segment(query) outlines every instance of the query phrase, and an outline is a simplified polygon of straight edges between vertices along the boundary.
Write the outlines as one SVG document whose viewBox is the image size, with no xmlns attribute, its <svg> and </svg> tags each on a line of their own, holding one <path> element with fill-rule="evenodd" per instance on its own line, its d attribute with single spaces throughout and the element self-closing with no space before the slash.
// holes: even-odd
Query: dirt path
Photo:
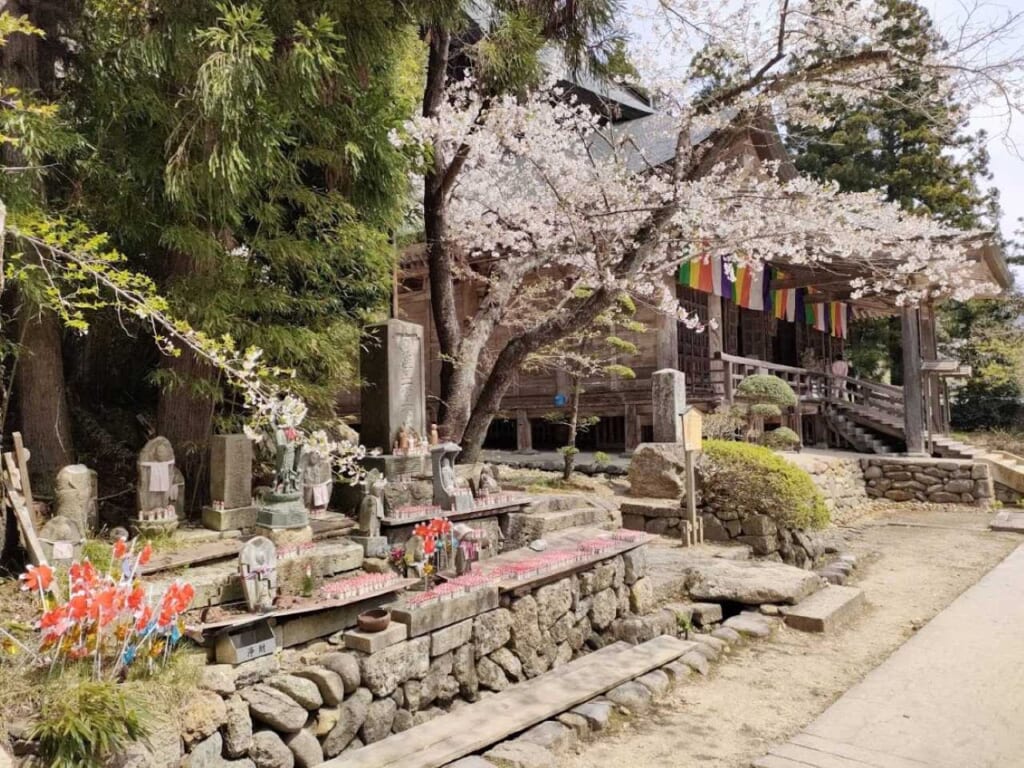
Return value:
<svg viewBox="0 0 1024 768">
<path fill-rule="evenodd" d="M 707 678 L 695 678 L 674 690 L 655 710 L 580 748 L 579 752 L 562 758 L 562 768 L 587 768 L 609 766 L 671 766 L 678 768 L 745 768 L 771 744 L 788 739 L 829 706 L 837 697 L 885 659 L 912 634 L 1024 540 L 1013 534 L 993 534 L 985 526 L 990 516 L 973 511 L 896 511 L 862 522 L 847 532 L 848 547 L 861 561 L 852 583 L 865 590 L 868 606 L 864 613 L 836 635 L 824 637 L 781 628 L 771 640 L 742 647 L 718 664 Z"/>
</svg>

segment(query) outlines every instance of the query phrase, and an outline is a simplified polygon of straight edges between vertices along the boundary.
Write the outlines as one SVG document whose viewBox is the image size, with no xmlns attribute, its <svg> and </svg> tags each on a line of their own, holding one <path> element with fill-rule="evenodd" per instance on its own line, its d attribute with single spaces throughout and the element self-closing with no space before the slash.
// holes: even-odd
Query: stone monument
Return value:
<svg viewBox="0 0 1024 768">
<path fill-rule="evenodd" d="M 303 501 L 307 509 L 313 512 L 325 512 L 330 504 L 333 487 L 333 467 L 330 456 L 326 456 L 316 451 L 308 451 L 303 454 L 302 465 L 302 487 Z"/>
<path fill-rule="evenodd" d="M 175 481 L 175 458 L 172 446 L 166 438 L 159 436 L 147 442 L 140 453 L 137 462 L 138 475 L 137 490 L 137 517 L 130 519 L 130 525 L 139 535 L 155 535 L 172 532 L 179 525 L 176 504 L 181 490 Z"/>
<path fill-rule="evenodd" d="M 383 495 L 387 480 L 383 478 L 378 470 L 374 469 L 369 471 L 365 480 L 365 487 L 366 491 L 360 503 L 358 515 L 359 535 L 350 536 L 351 540 L 362 545 L 365 557 L 386 557 L 388 552 L 388 540 L 386 536 L 382 536 L 380 522 L 384 517 L 384 506 Z"/>
<path fill-rule="evenodd" d="M 97 497 L 98 493 L 97 472 L 81 464 L 64 466 L 57 474 L 55 488 L 55 502 L 56 516 L 69 518 L 75 521 L 81 534 L 95 532 L 99 526 Z"/>
<path fill-rule="evenodd" d="M 474 505 L 472 493 L 466 488 L 460 487 L 454 465 L 454 459 L 461 451 L 460 445 L 452 442 L 445 442 L 431 448 L 432 475 L 433 487 L 433 503 L 445 511 L 454 512 L 472 511 Z"/>
<path fill-rule="evenodd" d="M 205 527 L 214 530 L 248 530 L 256 525 L 257 506 L 253 505 L 252 482 L 253 452 L 252 441 L 244 434 L 227 435 L 216 435 L 211 438 L 210 457 L 210 490 L 211 504 L 202 508 L 202 520 Z"/>
<path fill-rule="evenodd" d="M 366 329 L 367 341 L 361 348 L 360 371 L 363 383 L 361 390 L 361 419 L 360 440 L 369 451 L 379 451 L 382 455 L 368 458 L 364 463 L 367 468 L 378 468 L 389 481 L 403 475 L 417 475 L 425 473 L 427 440 L 425 367 L 424 358 L 424 329 L 416 324 L 394 319 L 384 323 L 370 326 Z"/>
<path fill-rule="evenodd" d="M 245 543 L 239 555 L 239 573 L 246 602 L 250 611 L 263 613 L 272 610 L 277 589 L 277 561 L 275 544 L 266 537 L 256 536 Z"/>
<path fill-rule="evenodd" d="M 652 374 L 653 430 L 653 443 L 681 443 L 683 439 L 682 415 L 686 410 L 685 374 L 675 369 L 662 369 Z"/>
</svg>

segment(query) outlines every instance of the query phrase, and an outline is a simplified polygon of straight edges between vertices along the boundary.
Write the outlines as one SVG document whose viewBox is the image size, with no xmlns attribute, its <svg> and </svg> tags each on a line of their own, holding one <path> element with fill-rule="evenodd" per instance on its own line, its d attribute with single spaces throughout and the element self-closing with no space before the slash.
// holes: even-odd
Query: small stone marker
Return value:
<svg viewBox="0 0 1024 768">
<path fill-rule="evenodd" d="M 64 466 L 57 474 L 55 488 L 55 503 L 56 515 L 72 519 L 76 522 L 81 533 L 90 533 L 98 530 L 98 485 L 96 472 L 81 464 Z"/>
<path fill-rule="evenodd" d="M 218 637 L 215 649 L 216 662 L 224 664 L 237 664 L 273 654 L 277 647 L 276 640 L 273 630 L 268 621 L 261 621 L 255 625 L 237 632 L 227 633 Z"/>
<path fill-rule="evenodd" d="M 325 456 L 315 451 L 311 451 L 304 454 L 302 462 L 302 483 L 303 501 L 307 509 L 313 512 L 321 512 L 326 511 L 330 503 L 333 486 L 333 467 L 329 456 Z"/>
<path fill-rule="evenodd" d="M 365 482 L 365 491 L 359 507 L 358 518 L 360 535 L 349 537 L 363 546 L 365 557 L 386 557 L 389 549 L 387 537 L 380 535 L 380 522 L 384 517 L 384 506 L 383 495 L 386 483 L 378 470 L 372 469 L 368 472 Z"/>
<path fill-rule="evenodd" d="M 468 489 L 459 487 L 454 465 L 454 459 L 461 451 L 460 445 L 451 442 L 447 442 L 430 448 L 432 467 L 433 489 L 433 503 L 446 511 L 464 512 L 472 510 L 474 504 L 472 494 Z"/>
<path fill-rule="evenodd" d="M 239 555 L 239 572 L 247 605 L 250 611 L 266 612 L 272 609 L 277 589 L 277 556 L 275 544 L 270 540 L 261 536 L 256 536 L 248 541 L 243 547 Z"/>
<path fill-rule="evenodd" d="M 203 523 L 205 527 L 214 530 L 241 530 L 250 529 L 255 525 L 257 508 L 252 504 L 252 476 L 253 454 L 252 441 L 244 434 L 216 435 L 211 438 L 210 459 L 210 490 L 212 505 L 203 508 Z"/>
<path fill-rule="evenodd" d="M 57 515 L 45 523 L 39 531 L 38 536 L 49 564 L 55 564 L 67 563 L 81 558 L 82 547 L 85 540 L 77 519 L 62 515 Z"/>
<path fill-rule="evenodd" d="M 830 632 L 850 620 L 864 604 L 864 595 L 861 589 L 844 586 L 829 586 L 806 598 L 793 607 L 784 606 L 780 608 L 786 624 L 798 630 L 808 632 Z"/>
</svg>

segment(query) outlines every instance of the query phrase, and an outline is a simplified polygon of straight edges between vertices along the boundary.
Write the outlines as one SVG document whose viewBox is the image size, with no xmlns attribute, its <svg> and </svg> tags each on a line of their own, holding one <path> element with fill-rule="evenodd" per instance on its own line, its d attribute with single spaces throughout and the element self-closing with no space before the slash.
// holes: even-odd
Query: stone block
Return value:
<svg viewBox="0 0 1024 768">
<path fill-rule="evenodd" d="M 505 768 L 556 768 L 557 760 L 552 752 L 536 744 L 516 740 L 503 742 L 484 754 L 485 759 L 491 760 Z"/>
<path fill-rule="evenodd" d="M 423 677 L 429 669 L 429 656 L 430 640 L 426 637 L 420 637 L 390 646 L 374 654 L 359 657 L 362 682 L 375 696 L 389 696 L 402 683 L 409 679 Z"/>
<path fill-rule="evenodd" d="M 254 506 L 244 506 L 239 508 L 218 510 L 208 506 L 202 506 L 202 523 L 205 528 L 216 531 L 240 530 L 251 529 L 255 527 L 258 508 Z"/>
<path fill-rule="evenodd" d="M 560 722 L 550 720 L 541 723 L 523 733 L 517 740 L 529 742 L 539 745 L 557 754 L 563 754 L 575 746 L 578 740 L 575 731 Z"/>
<path fill-rule="evenodd" d="M 249 507 L 252 503 L 252 472 L 253 454 L 252 441 L 244 434 L 215 435 L 210 438 L 210 487 L 211 497 L 214 501 L 222 502 L 224 507 L 230 510 Z M 224 527 L 215 530 L 226 530 Z"/>
<path fill-rule="evenodd" d="M 686 410 L 686 397 L 685 374 L 675 369 L 668 368 L 653 372 L 651 379 L 652 391 L 654 441 L 661 443 L 682 443 L 684 438 L 681 414 Z"/>
<path fill-rule="evenodd" d="M 631 585 L 647 574 L 647 551 L 646 546 L 641 546 L 623 553 L 624 571 L 624 581 L 627 585 Z"/>
<path fill-rule="evenodd" d="M 742 533 L 747 536 L 757 537 L 766 536 L 774 537 L 777 531 L 777 526 L 774 520 L 766 515 L 753 515 L 742 520 Z"/>
<path fill-rule="evenodd" d="M 509 642 L 511 629 L 511 614 L 508 609 L 500 608 L 477 616 L 473 621 L 472 638 L 477 658 L 484 656 L 501 647 Z"/>
<path fill-rule="evenodd" d="M 682 513 L 682 505 L 678 499 L 654 498 L 624 500 L 620 506 L 620 510 L 623 515 L 633 515 L 645 518 L 679 518 Z"/>
<path fill-rule="evenodd" d="M 724 622 L 724 626 L 732 629 L 742 635 L 751 637 L 760 638 L 768 637 L 771 633 L 773 626 L 771 621 L 758 614 L 748 613 L 742 613 L 732 617 Z"/>
<path fill-rule="evenodd" d="M 368 654 L 373 654 L 407 639 L 408 635 L 408 625 L 392 621 L 385 629 L 379 632 L 367 632 L 357 629 L 347 630 L 343 635 L 344 644 L 346 648 Z"/>
<path fill-rule="evenodd" d="M 426 411 L 424 345 L 424 328 L 418 325 L 393 318 L 384 323 L 368 326 L 366 330 L 367 342 L 361 346 L 360 372 L 364 383 L 361 389 L 361 401 L 368 406 L 362 409 L 360 440 L 369 449 L 377 449 L 389 455 L 400 428 L 407 427 L 422 438 L 426 433 Z"/>
<path fill-rule="evenodd" d="M 680 499 L 684 497 L 686 492 L 685 471 L 685 453 L 681 444 L 675 443 L 646 443 L 638 446 L 633 453 L 628 472 L 631 496 L 654 498 Z"/>
<path fill-rule="evenodd" d="M 764 556 L 772 553 L 778 550 L 779 544 L 775 534 L 769 535 L 742 535 L 737 538 L 738 541 L 751 547 L 752 550 L 755 555 Z"/>
<path fill-rule="evenodd" d="M 694 650 L 681 657 L 679 661 L 689 667 L 694 671 L 705 677 L 708 674 L 710 667 L 708 659 L 703 655 Z"/>
<path fill-rule="evenodd" d="M 390 605 L 392 621 L 407 625 L 409 629 L 409 637 L 414 638 L 497 608 L 499 604 L 499 595 L 496 585 L 477 589 L 449 600 L 439 601 L 415 607 L 398 604 Z"/>
<path fill-rule="evenodd" d="M 614 688 L 607 692 L 606 697 L 615 704 L 633 713 L 642 713 L 651 707 L 653 697 L 649 688 L 634 681 L 630 681 Z"/>
<path fill-rule="evenodd" d="M 612 702 L 603 698 L 597 698 L 586 702 L 572 709 L 571 713 L 583 717 L 587 722 L 591 730 L 596 732 L 601 731 L 607 728 L 610 722 L 613 706 Z"/>
<path fill-rule="evenodd" d="M 795 606 L 781 608 L 785 623 L 795 629 L 808 632 L 829 632 L 846 622 L 864 605 L 864 596 L 861 590 L 853 587 L 831 586 L 815 593 Z"/>
<path fill-rule="evenodd" d="M 698 602 L 689 604 L 692 618 L 694 624 L 699 627 L 705 627 L 718 622 L 721 622 L 723 618 L 722 606 L 717 603 L 706 603 Z"/>
<path fill-rule="evenodd" d="M 439 656 L 471 641 L 473 629 L 473 619 L 466 620 L 435 631 L 431 635 L 431 656 Z"/>
<path fill-rule="evenodd" d="M 637 678 L 635 682 L 639 683 L 649 689 L 654 696 L 661 696 L 669 690 L 671 682 L 667 673 L 659 669 L 655 669 Z"/>
</svg>

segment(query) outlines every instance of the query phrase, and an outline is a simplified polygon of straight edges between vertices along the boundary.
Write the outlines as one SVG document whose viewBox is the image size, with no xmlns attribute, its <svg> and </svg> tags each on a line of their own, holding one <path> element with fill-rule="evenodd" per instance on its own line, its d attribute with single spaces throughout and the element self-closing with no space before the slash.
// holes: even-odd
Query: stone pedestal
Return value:
<svg viewBox="0 0 1024 768">
<path fill-rule="evenodd" d="M 424 329 L 416 324 L 393 319 L 384 323 L 370 326 L 366 328 L 367 342 L 361 347 L 360 372 L 364 383 L 361 390 L 361 420 L 360 439 L 367 449 L 378 449 L 389 454 L 400 429 L 410 430 L 422 441 L 426 442 L 426 395 L 424 353 Z"/>
<path fill-rule="evenodd" d="M 233 509 L 218 509 L 208 506 L 202 507 L 202 523 L 205 528 L 216 531 L 237 530 L 248 530 L 256 526 L 258 507 L 250 505 Z"/>
<path fill-rule="evenodd" d="M 388 454 L 379 456 L 367 456 L 361 462 L 368 472 L 376 468 L 387 481 L 392 482 L 404 477 L 417 476 L 430 476 L 430 457 L 426 454 L 420 454 L 407 456 L 393 455 Z"/>
<path fill-rule="evenodd" d="M 390 549 L 388 537 L 383 535 L 373 536 L 354 535 L 347 537 L 353 542 L 363 547 L 365 557 L 387 558 Z"/>
<path fill-rule="evenodd" d="M 271 540 L 278 549 L 308 543 L 314 539 L 312 529 L 308 524 L 302 527 L 292 528 L 273 528 L 257 525 L 254 530 L 255 534 Z"/>
</svg>

